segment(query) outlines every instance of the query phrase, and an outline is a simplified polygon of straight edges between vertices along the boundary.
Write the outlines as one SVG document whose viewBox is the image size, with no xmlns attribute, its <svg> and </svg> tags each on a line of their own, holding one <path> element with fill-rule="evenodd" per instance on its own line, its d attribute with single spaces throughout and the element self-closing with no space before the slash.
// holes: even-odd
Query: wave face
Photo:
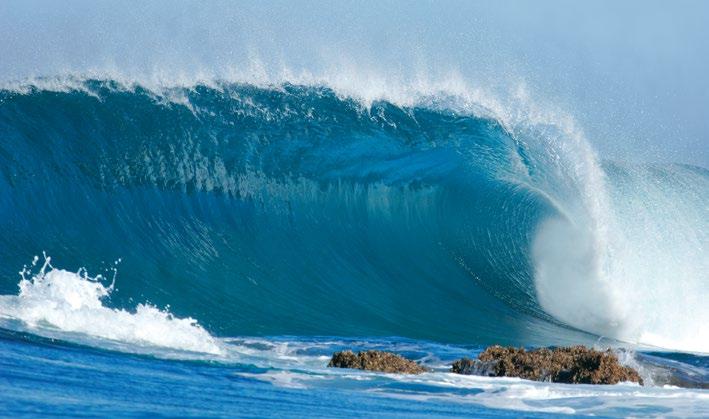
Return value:
<svg viewBox="0 0 709 419">
<path fill-rule="evenodd" d="M 118 312 L 147 300 L 156 317 L 167 304 L 176 316 L 198 318 L 202 326 L 216 335 L 391 335 L 459 342 L 537 344 L 589 342 L 601 335 L 630 342 L 709 353 L 707 300 L 709 176 L 706 170 L 678 165 L 651 166 L 600 162 L 583 138 L 557 124 L 528 115 L 512 120 L 481 106 L 462 106 L 455 96 L 431 95 L 404 106 L 381 99 L 367 105 L 324 86 L 223 84 L 154 90 L 103 80 L 86 80 L 72 88 L 54 90 L 32 87 L 0 91 L 0 294 L 16 294 L 18 265 L 43 249 L 63 266 L 85 267 L 96 273 L 122 258 L 117 286 L 101 313 Z"/>
</svg>

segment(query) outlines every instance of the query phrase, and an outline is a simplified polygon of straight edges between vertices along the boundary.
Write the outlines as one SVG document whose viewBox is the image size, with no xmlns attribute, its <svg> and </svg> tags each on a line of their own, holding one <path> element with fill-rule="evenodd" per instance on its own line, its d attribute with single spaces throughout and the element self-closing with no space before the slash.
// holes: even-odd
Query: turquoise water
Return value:
<svg viewBox="0 0 709 419">
<path fill-rule="evenodd" d="M 562 122 L 527 114 L 513 115 L 467 97 L 445 94 L 423 95 L 403 103 L 385 99 L 368 102 L 321 85 L 257 85 L 224 83 L 155 89 L 108 80 L 72 79 L 58 84 L 35 82 L 0 90 L 0 360 L 4 415 L 57 413 L 197 415 L 378 416 L 508 416 L 574 413 L 607 416 L 707 416 L 707 328 L 706 288 L 709 180 L 707 170 L 694 166 L 601 161 L 579 133 Z M 530 346 L 578 344 L 619 347 L 623 361 L 639 368 L 649 385 L 570 386 L 510 379 L 453 376 L 445 372 L 451 361 L 493 343 Z M 435 371 L 415 378 L 325 369 L 332 351 L 350 347 L 395 350 L 430 366 Z"/>
</svg>

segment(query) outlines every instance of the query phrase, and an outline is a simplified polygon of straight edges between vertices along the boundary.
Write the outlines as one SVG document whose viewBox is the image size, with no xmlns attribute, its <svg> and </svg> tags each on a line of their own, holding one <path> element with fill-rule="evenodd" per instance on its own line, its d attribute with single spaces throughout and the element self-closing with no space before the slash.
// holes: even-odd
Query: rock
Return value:
<svg viewBox="0 0 709 419">
<path fill-rule="evenodd" d="M 621 365 L 617 357 L 611 350 L 599 351 L 582 346 L 564 347 L 551 349 L 543 348 L 527 351 L 522 348 L 491 346 L 481 353 L 476 360 L 465 358 L 454 362 L 451 369 L 452 373 L 494 376 L 518 377 L 530 380 L 569 383 L 600 384 L 615 384 L 619 382 L 628 381 L 642 383 L 642 379 L 634 369 Z"/>
<path fill-rule="evenodd" d="M 490 375 L 481 370 L 482 362 L 473 360 L 469 358 L 465 357 L 461 359 L 453 362 L 450 372 L 458 374 L 469 375 Z"/>
<path fill-rule="evenodd" d="M 374 350 L 362 351 L 356 354 L 349 350 L 334 353 L 327 367 L 359 369 L 364 370 L 392 373 L 418 374 L 429 371 L 415 362 L 394 353 Z"/>
</svg>

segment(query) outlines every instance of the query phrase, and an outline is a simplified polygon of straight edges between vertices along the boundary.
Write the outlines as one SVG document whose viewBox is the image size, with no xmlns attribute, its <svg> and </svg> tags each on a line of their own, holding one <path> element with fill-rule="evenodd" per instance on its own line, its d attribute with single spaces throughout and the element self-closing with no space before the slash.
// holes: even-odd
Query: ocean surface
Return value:
<svg viewBox="0 0 709 419">
<path fill-rule="evenodd" d="M 365 99 L 322 83 L 255 83 L 215 82 L 157 87 L 117 80 L 67 77 L 35 80 L 0 86 L 0 415 L 177 416 L 401 416 L 545 417 L 572 414 L 600 417 L 709 417 L 709 170 L 698 166 L 602 160 L 571 121 L 526 106 L 524 112 L 478 96 L 440 92 Z M 622 362 L 639 370 L 647 385 L 624 383 L 610 386 L 570 385 L 448 374 L 452 360 L 475 355 L 491 343 L 529 347 L 577 344 L 616 349 Z M 325 368 L 333 350 L 388 349 L 419 361 L 434 370 L 416 377 Z"/>
</svg>

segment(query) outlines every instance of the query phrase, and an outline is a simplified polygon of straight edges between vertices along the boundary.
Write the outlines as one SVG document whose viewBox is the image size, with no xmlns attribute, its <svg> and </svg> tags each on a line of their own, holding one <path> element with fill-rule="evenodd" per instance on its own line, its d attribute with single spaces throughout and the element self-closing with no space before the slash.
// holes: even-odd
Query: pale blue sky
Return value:
<svg viewBox="0 0 709 419">
<path fill-rule="evenodd" d="M 206 69 L 217 74 L 257 58 L 267 66 L 283 65 L 317 72 L 342 59 L 363 70 L 403 75 L 426 69 L 433 74 L 457 71 L 473 84 L 502 86 L 523 80 L 534 94 L 567 110 L 577 120 L 604 157 L 652 161 L 680 161 L 709 167 L 709 2 L 705 1 L 534 1 L 388 1 L 328 2 L 274 1 L 156 2 L 32 1 L 1 1 L 0 7 L 0 81 L 84 71 L 120 68 L 125 74 L 187 74 Z"/>
</svg>

